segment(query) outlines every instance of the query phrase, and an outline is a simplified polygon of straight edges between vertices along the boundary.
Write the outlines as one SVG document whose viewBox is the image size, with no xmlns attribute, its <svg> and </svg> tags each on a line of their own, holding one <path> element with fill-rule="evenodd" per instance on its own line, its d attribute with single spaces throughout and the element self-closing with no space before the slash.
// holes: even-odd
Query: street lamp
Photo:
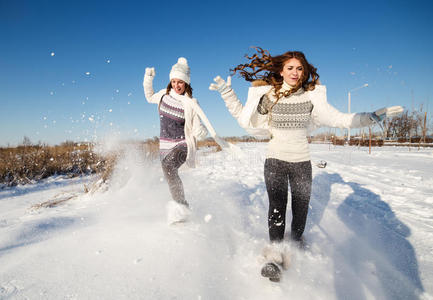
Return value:
<svg viewBox="0 0 433 300">
<path fill-rule="evenodd" d="M 350 115 L 351 111 L 351 92 L 358 90 L 365 87 L 368 87 L 368 83 L 365 83 L 365 84 L 359 87 L 353 89 L 348 92 L 348 112 Z M 348 142 L 350 142 L 350 128 L 348 128 Z"/>
</svg>

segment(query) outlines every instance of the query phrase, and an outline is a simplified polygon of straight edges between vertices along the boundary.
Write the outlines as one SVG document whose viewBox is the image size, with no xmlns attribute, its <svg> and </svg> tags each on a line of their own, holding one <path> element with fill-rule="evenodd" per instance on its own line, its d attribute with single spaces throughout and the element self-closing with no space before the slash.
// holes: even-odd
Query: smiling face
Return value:
<svg viewBox="0 0 433 300">
<path fill-rule="evenodd" d="M 304 69 L 300 61 L 296 58 L 291 58 L 284 63 L 283 69 L 280 74 L 283 78 L 286 83 L 292 87 L 296 85 L 296 84 L 302 77 Z"/>
<path fill-rule="evenodd" d="M 172 88 L 177 94 L 182 95 L 185 93 L 185 89 L 186 85 L 184 81 L 179 79 L 174 78 L 169 82 L 171 82 L 171 86 Z"/>
</svg>

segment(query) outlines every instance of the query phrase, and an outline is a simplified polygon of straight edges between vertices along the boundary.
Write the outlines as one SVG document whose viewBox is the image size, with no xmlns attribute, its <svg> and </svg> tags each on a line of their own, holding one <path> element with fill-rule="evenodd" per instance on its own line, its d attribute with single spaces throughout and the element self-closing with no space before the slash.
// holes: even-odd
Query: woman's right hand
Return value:
<svg viewBox="0 0 433 300">
<path fill-rule="evenodd" d="M 211 83 L 209 87 L 210 90 L 214 90 L 219 92 L 220 94 L 224 94 L 230 91 L 231 89 L 231 78 L 229 75 L 227 78 L 227 82 L 219 76 L 218 76 L 214 78 L 215 83 Z"/>
<path fill-rule="evenodd" d="M 148 102 L 153 103 L 152 96 L 154 95 L 153 86 L 153 81 L 155 74 L 155 70 L 152 66 L 151 68 L 146 68 L 143 80 L 143 85 L 145 96 Z"/>
<path fill-rule="evenodd" d="M 152 68 L 146 68 L 145 71 L 145 77 L 152 77 L 152 79 L 155 75 L 156 74 L 155 71 L 154 67 L 150 67 Z"/>
</svg>

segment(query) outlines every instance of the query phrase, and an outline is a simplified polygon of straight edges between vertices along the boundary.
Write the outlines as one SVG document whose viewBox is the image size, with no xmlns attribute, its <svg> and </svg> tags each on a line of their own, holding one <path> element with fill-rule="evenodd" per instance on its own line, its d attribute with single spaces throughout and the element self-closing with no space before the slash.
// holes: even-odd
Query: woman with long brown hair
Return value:
<svg viewBox="0 0 433 300">
<path fill-rule="evenodd" d="M 271 56 L 267 50 L 256 48 L 256 54 L 247 57 L 249 63 L 241 64 L 232 69 L 232 75 L 238 73 L 247 81 L 252 82 L 245 107 L 239 100 L 231 87 L 231 76 L 225 81 L 218 75 L 209 88 L 219 92 L 231 114 L 237 119 L 240 125 L 253 135 L 270 138 L 264 168 L 265 182 L 269 200 L 268 221 L 270 244 L 265 247 L 263 253 L 266 262 L 262 269 L 262 275 L 274 281 L 278 281 L 281 273 L 280 267 L 287 268 L 289 264 L 289 257 L 284 239 L 286 220 L 286 210 L 288 198 L 288 185 L 290 184 L 292 214 L 291 233 L 291 240 L 297 242 L 300 246 L 304 245 L 303 238 L 311 192 L 312 172 L 307 134 L 308 130 L 314 127 L 324 126 L 346 128 L 352 128 L 368 126 L 380 121 L 386 116 L 399 113 L 403 110 L 400 106 L 377 110 L 372 113 L 358 113 L 350 114 L 342 113 L 327 103 L 325 86 L 320 85 L 317 69 L 308 62 L 304 54 L 298 51 L 289 51 L 279 56 Z"/>
</svg>

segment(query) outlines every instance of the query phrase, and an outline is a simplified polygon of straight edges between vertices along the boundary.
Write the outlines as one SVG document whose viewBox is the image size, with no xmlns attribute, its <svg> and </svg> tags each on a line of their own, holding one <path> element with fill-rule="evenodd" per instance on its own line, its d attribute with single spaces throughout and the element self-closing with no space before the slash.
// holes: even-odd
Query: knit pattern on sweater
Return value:
<svg viewBox="0 0 433 300">
<path fill-rule="evenodd" d="M 310 123 L 313 106 L 307 92 L 306 94 L 302 88 L 293 94 L 287 97 L 282 97 L 277 101 L 275 97 L 270 93 L 263 95 L 257 108 L 257 113 L 269 116 L 269 127 L 272 137 L 268 145 L 267 158 L 273 158 L 284 161 L 291 162 L 298 162 L 310 160 L 307 137 L 307 127 Z"/>
<path fill-rule="evenodd" d="M 264 95 L 261 100 L 257 108 L 258 112 L 263 115 L 267 113 L 268 115 L 271 109 L 270 118 L 270 126 L 279 129 L 300 129 L 307 128 L 311 118 L 311 113 L 313 106 L 311 102 L 308 98 L 300 96 L 295 100 L 297 102 L 290 102 L 296 97 L 286 97 L 282 98 L 274 105 L 274 101 L 270 100 L 268 95 Z"/>
<path fill-rule="evenodd" d="M 160 158 L 164 159 L 169 152 L 173 149 L 178 146 L 186 146 L 185 135 L 184 126 L 185 128 L 185 122 L 184 109 L 182 103 L 178 100 L 174 98 L 169 95 L 164 95 L 161 100 L 159 108 L 160 120 Z"/>
</svg>

